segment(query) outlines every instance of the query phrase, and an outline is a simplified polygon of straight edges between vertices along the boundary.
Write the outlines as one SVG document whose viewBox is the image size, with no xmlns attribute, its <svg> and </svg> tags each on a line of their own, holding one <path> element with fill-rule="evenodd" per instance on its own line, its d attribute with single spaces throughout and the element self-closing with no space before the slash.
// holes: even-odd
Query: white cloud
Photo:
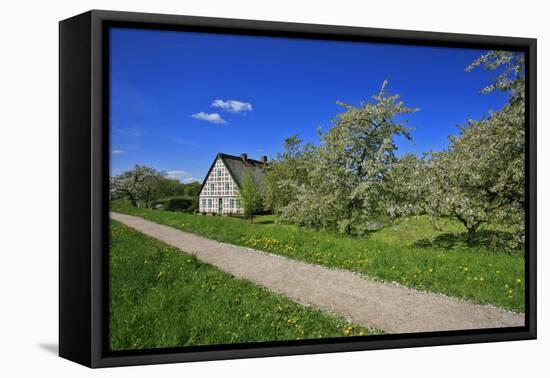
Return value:
<svg viewBox="0 0 550 378">
<path fill-rule="evenodd" d="M 112 149 L 112 154 L 115 155 L 119 155 L 124 153 L 124 151 L 119 149 L 114 149 L 113 151 Z"/>
<path fill-rule="evenodd" d="M 200 182 L 200 180 L 196 178 L 192 177 L 188 178 L 185 179 L 181 181 L 184 183 L 199 182 Z"/>
<path fill-rule="evenodd" d="M 217 113 L 210 113 L 200 112 L 195 114 L 191 115 L 191 117 L 196 119 L 203 120 L 209 122 L 219 124 L 223 124 L 227 122 Z"/>
<path fill-rule="evenodd" d="M 182 170 L 171 170 L 165 172 L 168 178 L 175 179 L 181 179 L 183 175 L 184 176 L 188 174 L 186 171 Z"/>
<path fill-rule="evenodd" d="M 229 100 L 225 101 L 220 99 L 213 100 L 212 107 L 220 108 L 229 112 L 234 113 L 244 113 L 252 110 L 252 104 L 247 102 L 243 102 L 236 100 Z"/>
<path fill-rule="evenodd" d="M 167 178 L 172 179 L 176 179 L 183 183 L 200 182 L 200 180 L 196 178 L 192 177 L 189 177 L 190 173 L 184 170 L 169 170 L 164 172 L 165 173 Z"/>
</svg>

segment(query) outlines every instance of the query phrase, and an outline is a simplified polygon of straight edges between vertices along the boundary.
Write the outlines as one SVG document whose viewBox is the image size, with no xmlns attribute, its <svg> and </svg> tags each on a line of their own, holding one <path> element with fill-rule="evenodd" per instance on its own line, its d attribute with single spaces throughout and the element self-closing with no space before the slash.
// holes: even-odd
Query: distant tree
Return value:
<svg viewBox="0 0 550 378">
<path fill-rule="evenodd" d="M 161 181 L 166 179 L 163 174 L 150 167 L 140 165 L 136 165 L 132 170 L 125 171 L 111 179 L 111 189 L 129 200 L 133 206 L 137 207 L 143 204 L 143 205 L 148 206 L 150 202 L 158 198 L 160 185 Z"/>
<path fill-rule="evenodd" d="M 191 197 L 198 197 L 198 196 L 200 192 L 201 184 L 198 182 L 193 182 L 189 183 L 183 184 L 183 191 L 182 195 L 184 196 Z"/>
<path fill-rule="evenodd" d="M 248 173 L 244 176 L 239 193 L 241 202 L 243 207 L 244 216 L 250 219 L 251 222 L 253 222 L 253 218 L 256 213 L 261 210 L 262 206 L 262 199 L 259 191 L 255 183 L 251 174 Z"/>
<path fill-rule="evenodd" d="M 172 179 L 165 176 L 167 175 L 162 172 L 163 178 L 159 180 L 158 185 L 158 198 L 164 198 L 181 195 L 179 192 L 183 190 L 179 190 L 182 185 L 178 179 Z"/>
<path fill-rule="evenodd" d="M 302 141 L 297 134 L 284 140 L 284 152 L 277 155 L 277 158 L 269 164 L 264 180 L 264 209 L 278 214 L 286 205 L 295 200 L 300 186 L 307 184 L 308 180 L 308 168 L 310 164 L 309 158 L 314 147 L 308 144 L 302 147 Z"/>
</svg>

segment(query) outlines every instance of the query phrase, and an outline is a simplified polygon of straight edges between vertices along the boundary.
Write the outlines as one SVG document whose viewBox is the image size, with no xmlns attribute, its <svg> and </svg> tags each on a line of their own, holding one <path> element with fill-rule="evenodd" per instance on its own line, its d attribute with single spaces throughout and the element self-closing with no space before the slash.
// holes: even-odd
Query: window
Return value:
<svg viewBox="0 0 550 378">
<path fill-rule="evenodd" d="M 235 203 L 234 199 L 230 199 L 230 203 L 229 201 L 230 207 L 232 209 L 234 209 L 234 201 Z"/>
<path fill-rule="evenodd" d="M 206 206 L 206 199 L 202 199 L 202 207 L 205 208 Z"/>
<path fill-rule="evenodd" d="M 222 169 L 218 169 L 218 177 L 221 177 L 222 175 Z"/>
<path fill-rule="evenodd" d="M 215 187 L 214 183 L 211 183 L 210 186 L 210 190 L 213 191 L 214 191 Z"/>
<path fill-rule="evenodd" d="M 230 186 L 229 182 L 226 182 L 225 185 L 225 191 L 229 191 Z"/>
<path fill-rule="evenodd" d="M 208 199 L 208 208 L 212 208 L 212 199 Z"/>
</svg>

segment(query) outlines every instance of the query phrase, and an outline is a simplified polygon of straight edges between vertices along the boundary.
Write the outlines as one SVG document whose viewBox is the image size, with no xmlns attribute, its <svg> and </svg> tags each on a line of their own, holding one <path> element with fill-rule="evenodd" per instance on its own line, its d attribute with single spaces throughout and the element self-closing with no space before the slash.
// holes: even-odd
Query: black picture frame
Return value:
<svg viewBox="0 0 550 378">
<path fill-rule="evenodd" d="M 59 25 L 59 146 L 60 191 L 59 258 L 59 356 L 90 367 L 103 367 L 287 355 L 488 342 L 536 339 L 536 39 L 351 27 L 138 13 L 93 10 L 62 21 Z M 525 276 L 526 288 L 525 327 L 371 336 L 365 337 L 193 347 L 114 352 L 108 351 L 108 309 L 109 141 L 109 109 L 108 28 L 113 26 L 166 30 L 173 30 L 331 40 L 358 41 L 448 47 L 464 47 L 524 51 L 526 59 L 526 155 L 526 190 L 527 194 Z"/>
</svg>

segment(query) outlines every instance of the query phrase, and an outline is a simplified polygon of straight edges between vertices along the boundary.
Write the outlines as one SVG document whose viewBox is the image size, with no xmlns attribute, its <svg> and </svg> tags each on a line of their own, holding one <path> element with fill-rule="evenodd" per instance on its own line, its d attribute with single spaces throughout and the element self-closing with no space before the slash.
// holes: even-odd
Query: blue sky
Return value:
<svg viewBox="0 0 550 378">
<path fill-rule="evenodd" d="M 296 134 L 306 141 L 318 143 L 317 128 L 328 129 L 331 118 L 343 110 L 335 101 L 356 104 L 378 92 L 383 81 L 389 80 L 388 92 L 401 94 L 406 105 L 422 109 L 407 117 L 416 144 L 398 139 L 399 154 L 441 150 L 448 146 L 448 136 L 457 133 L 456 125 L 465 123 L 469 118 L 478 119 L 492 110 L 500 109 L 507 100 L 503 93 L 480 95 L 479 90 L 490 82 L 495 73 L 478 69 L 466 74 L 463 69 L 485 51 L 481 50 L 262 37 L 239 36 L 116 28 L 111 30 L 110 76 L 111 80 L 111 174 L 117 174 L 138 164 L 150 165 L 183 181 L 202 180 L 217 153 L 239 154 L 245 151 L 252 159 L 265 155 L 271 158 L 281 151 L 284 138 Z"/>
</svg>

